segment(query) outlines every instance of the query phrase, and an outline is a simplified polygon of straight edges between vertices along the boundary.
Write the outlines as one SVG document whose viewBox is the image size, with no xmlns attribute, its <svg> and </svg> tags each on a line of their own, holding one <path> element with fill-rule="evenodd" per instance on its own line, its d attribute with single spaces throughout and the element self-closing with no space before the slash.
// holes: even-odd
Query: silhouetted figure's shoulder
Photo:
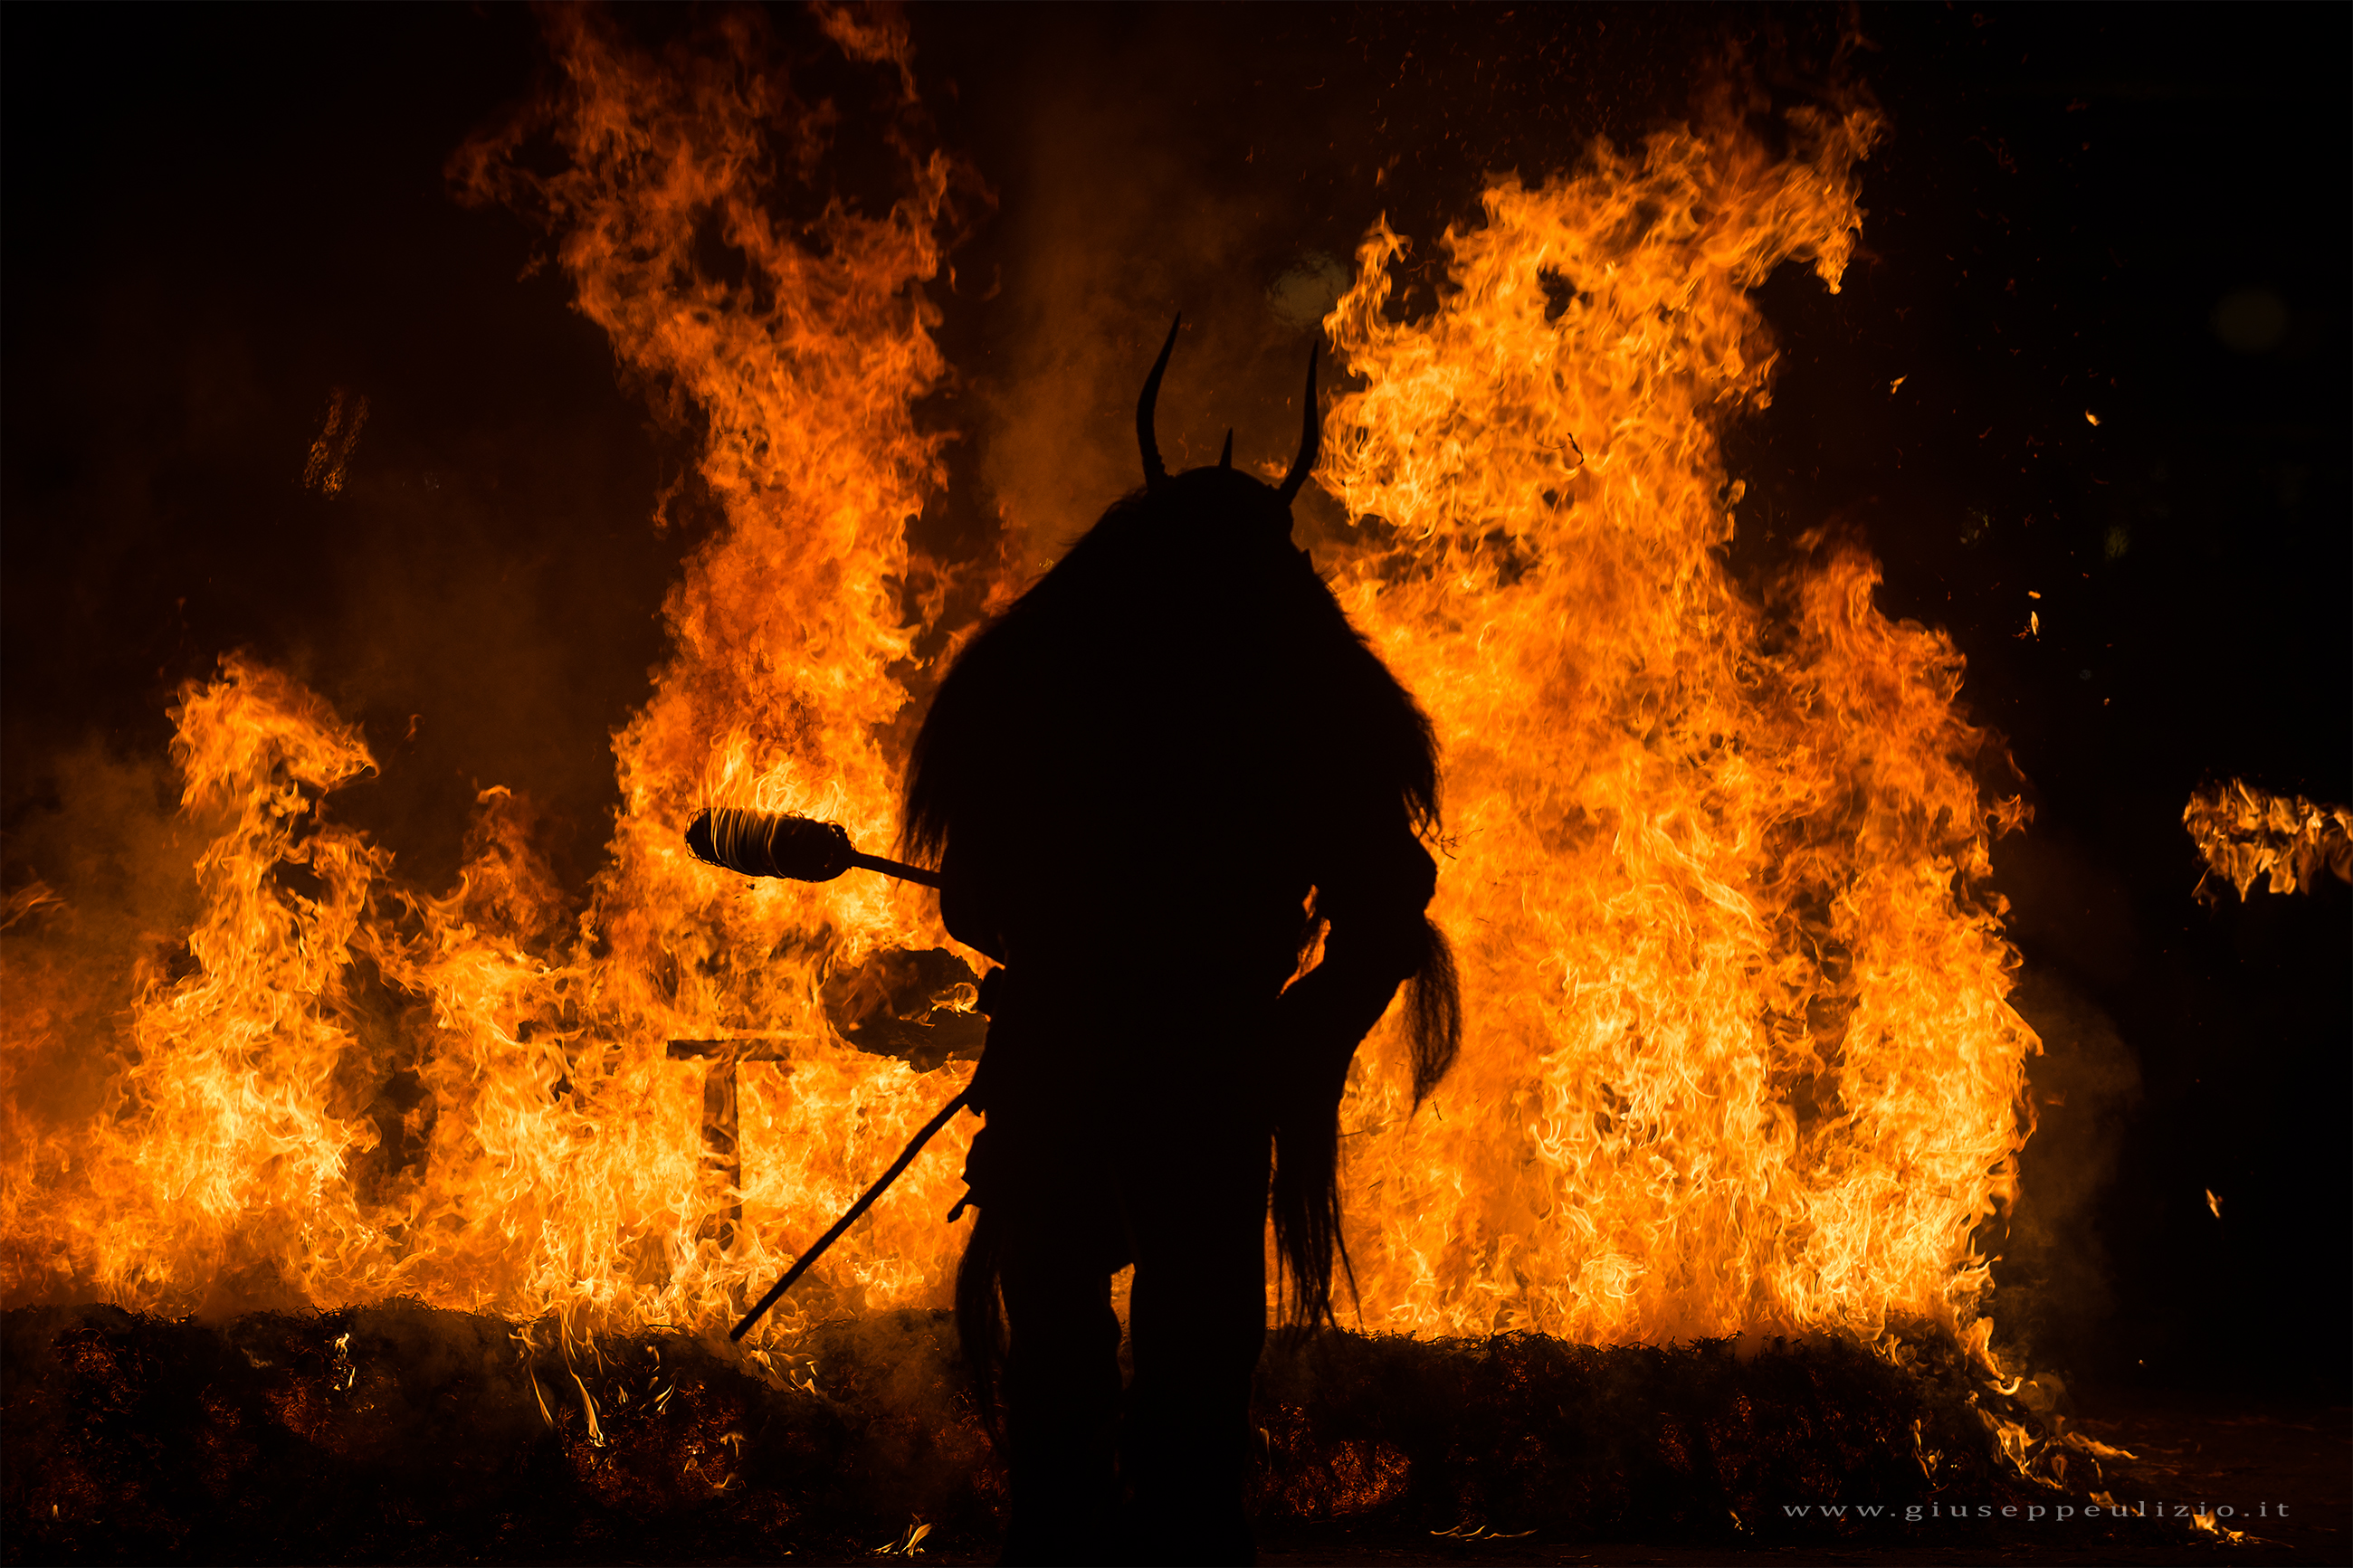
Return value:
<svg viewBox="0 0 2353 1568">
<path fill-rule="evenodd" d="M 1436 792 L 1428 725 L 1288 536 L 1287 520 L 1265 517 L 1267 487 L 1221 470 L 1200 470 L 1125 499 L 961 656 L 938 691 L 917 746 L 909 816 L 919 840 L 936 824 L 952 931 L 988 952 L 1018 930 L 1089 947 L 1123 931 L 1128 943 L 1198 939 L 1214 923 L 1256 947 L 1255 932 L 1294 933 L 1306 889 L 1363 880 L 1359 868 L 1406 854 Z"/>
</svg>

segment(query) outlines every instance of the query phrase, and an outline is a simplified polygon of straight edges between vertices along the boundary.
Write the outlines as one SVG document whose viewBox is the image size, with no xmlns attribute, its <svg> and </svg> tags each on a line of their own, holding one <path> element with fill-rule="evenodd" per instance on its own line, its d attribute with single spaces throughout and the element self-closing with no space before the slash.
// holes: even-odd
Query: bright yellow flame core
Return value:
<svg viewBox="0 0 2353 1568">
<path fill-rule="evenodd" d="M 1399 240 L 1381 227 L 1330 325 L 1363 386 L 1334 409 L 1327 482 L 1358 524 L 1329 565 L 1356 621 L 1430 710 L 1445 746 L 1451 850 L 1436 911 L 1460 949 L 1470 1022 L 1463 1058 L 1434 1104 L 1409 1117 L 1401 1077 L 1369 1047 L 1345 1110 L 1351 1233 L 1366 1325 L 1435 1334 L 1525 1327 L 1595 1342 L 1971 1316 L 1985 1277 L 1971 1232 L 2011 1188 L 2031 1034 L 2004 1001 L 2013 956 L 1980 895 L 1989 817 L 1968 769 L 1981 739 L 1954 711 L 1961 661 L 1942 636 L 1879 616 L 1862 556 L 1824 550 L 1757 604 L 1726 577 L 1731 496 L 1710 421 L 1763 395 L 1772 351 L 1746 292 L 1784 258 L 1809 258 L 1834 288 L 1857 221 L 1853 168 L 1873 129 L 1861 118 L 1800 121 L 1798 153 L 1776 163 L 1742 135 L 1666 137 L 1539 190 L 1498 185 L 1483 229 L 1448 237 L 1454 286 L 1428 320 L 1395 325 L 1381 311 Z M 813 246 L 778 226 L 761 200 L 773 128 L 793 110 L 775 77 L 673 59 L 667 76 L 570 13 L 557 19 L 567 172 L 543 179 L 488 153 L 463 174 L 480 192 L 546 212 L 582 301 L 634 374 L 710 422 L 702 475 L 729 519 L 668 601 L 679 647 L 653 699 L 615 742 L 625 802 L 587 911 L 572 925 L 506 792 L 488 791 L 459 887 L 434 900 L 395 882 L 389 855 L 318 810 L 322 795 L 374 765 L 360 736 L 287 677 L 235 658 L 177 709 L 186 821 L 207 836 L 188 963 L 142 965 L 122 1037 L 63 1043 L 115 1055 L 94 1115 L 35 1102 L 27 1077 L 72 1009 L 20 993 L 8 1010 L 0 1249 L 8 1300 L 86 1295 L 172 1311 L 256 1278 L 323 1305 L 408 1292 L 443 1305 L 603 1326 L 720 1324 L 840 1211 L 967 1069 L 923 1075 L 833 1038 L 816 995 L 827 973 L 883 946 L 943 942 L 926 896 L 868 877 L 754 887 L 691 861 L 678 832 L 705 799 L 818 811 L 872 847 L 891 838 L 918 632 L 938 618 L 950 579 L 904 533 L 942 473 L 910 407 L 943 372 L 919 286 L 934 274 L 946 170 L 910 159 L 906 199 L 879 218 L 828 207 Z M 969 1122 L 943 1137 L 779 1315 L 944 1302 L 963 1228 L 944 1226 Z M 728 1254 L 711 1237 L 698 1065 L 665 1058 L 670 1037 L 776 1037 L 788 1060 L 741 1068 L 746 1238 Z M 828 12 L 852 56 L 903 62 L 904 36 Z M 694 253 L 712 231 L 744 259 L 741 282 L 712 281 Z"/>
</svg>

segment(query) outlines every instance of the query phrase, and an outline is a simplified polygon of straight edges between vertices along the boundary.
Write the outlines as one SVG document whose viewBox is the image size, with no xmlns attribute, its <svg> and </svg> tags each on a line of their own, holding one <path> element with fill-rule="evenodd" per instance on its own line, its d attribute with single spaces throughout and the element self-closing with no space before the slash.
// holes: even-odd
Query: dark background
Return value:
<svg viewBox="0 0 2353 1568">
<path fill-rule="evenodd" d="M 1996 858 L 2027 965 L 2021 1002 L 2050 1041 L 2024 1205 L 2005 1244 L 1997 1314 L 2039 1363 L 2097 1383 L 2342 1401 L 2348 1371 L 2348 898 L 2344 886 L 2202 907 L 2180 808 L 2200 779 L 2233 777 L 2334 803 L 2353 797 L 2348 468 L 2348 17 L 2345 7 L 1863 8 L 1841 65 L 1842 10 L 918 8 L 915 67 L 935 132 L 996 193 L 954 255 L 964 278 L 1018 279 L 1054 237 L 1033 219 L 1071 179 L 1050 142 L 1091 135 L 1123 146 L 1176 225 L 1213 207 L 1236 227 L 1235 268 L 1349 248 L 1376 213 L 1424 241 L 1472 214 L 1482 174 L 1566 168 L 1597 132 L 1625 142 L 1690 110 L 1694 87 L 1734 53 L 1784 102 L 1860 79 L 1885 110 L 1892 132 L 1866 172 L 1863 248 L 1838 297 L 1788 268 L 1763 294 L 1786 348 L 1771 411 L 1732 435 L 1733 468 L 1748 481 L 1735 564 L 1758 570 L 1809 527 L 1858 531 L 1885 565 L 1884 609 L 1947 627 L 1969 659 L 1968 709 L 2008 737 L 2038 815 Z M 442 176 L 451 150 L 532 92 L 546 57 L 528 12 L 447 7 L 6 10 L 0 258 L 0 803 L 7 884 L 69 876 L 89 779 L 133 777 L 165 808 L 171 694 L 236 647 L 287 667 L 365 725 L 384 772 L 348 800 L 423 886 L 446 882 L 476 786 L 513 784 L 541 802 L 557 868 L 575 886 L 596 867 L 614 796 L 608 742 L 665 652 L 657 609 L 696 524 L 652 529 L 655 496 L 691 456 L 617 385 L 610 351 L 512 215 L 459 207 Z M 986 527 L 988 380 L 1044 306 L 1011 287 L 944 292 L 944 341 L 965 394 L 953 493 L 923 528 L 952 550 Z M 342 494 L 303 489 L 302 460 L 338 385 L 371 400 Z M 692 31 L 698 12 L 626 13 L 649 38 Z M 779 15 L 778 48 L 816 56 L 805 19 Z"/>
</svg>

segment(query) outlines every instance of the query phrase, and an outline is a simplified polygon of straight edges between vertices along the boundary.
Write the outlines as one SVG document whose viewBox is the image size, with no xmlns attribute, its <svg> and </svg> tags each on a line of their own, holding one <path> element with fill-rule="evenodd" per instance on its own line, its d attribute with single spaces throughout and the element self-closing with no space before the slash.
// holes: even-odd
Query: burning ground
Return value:
<svg viewBox="0 0 2353 1568">
<path fill-rule="evenodd" d="M 6 1320 L 12 1460 L 7 1510 L 17 1555 L 56 1560 L 450 1561 L 857 1559 L 928 1541 L 927 1554 L 991 1560 L 1004 1482 L 966 1399 L 947 1313 L 898 1310 L 822 1325 L 748 1366 L 687 1335 L 611 1336 L 515 1353 L 527 1338 L 504 1321 L 399 1303 L 313 1315 L 248 1314 L 224 1331 L 92 1310 L 16 1310 Z M 2051 1505 L 2124 1484 L 2119 1451 L 2079 1434 L 2068 1447 L 2075 1489 L 2062 1492 L 2021 1476 L 1979 1412 L 1983 1394 L 1962 1357 L 1896 1363 L 1848 1339 L 1601 1349 L 1523 1333 L 1472 1342 L 1335 1335 L 1273 1352 L 1261 1372 L 1254 1507 L 1263 1537 L 1314 1552 L 1472 1541 L 1504 1549 L 1633 1538 L 1721 1550 L 1878 1544 L 1891 1532 L 1862 1520 L 1790 1514 L 1788 1498 L 1831 1498 L 1888 1516 L 1938 1510 L 1935 1546 L 1988 1547 L 2010 1537 L 1998 1510 Z M 2140 1517 L 2079 1528 L 2079 1543 L 2159 1552 L 2189 1539 L 2188 1527 Z"/>
</svg>

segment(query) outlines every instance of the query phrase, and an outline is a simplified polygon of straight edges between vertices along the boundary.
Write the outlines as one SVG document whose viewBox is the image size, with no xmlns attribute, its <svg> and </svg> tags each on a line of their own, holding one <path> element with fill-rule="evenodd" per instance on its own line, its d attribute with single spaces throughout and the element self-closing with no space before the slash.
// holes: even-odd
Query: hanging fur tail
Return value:
<svg viewBox="0 0 2353 1568">
<path fill-rule="evenodd" d="M 1002 1254 L 1002 1233 L 986 1205 L 976 1207 L 974 1227 L 955 1274 L 955 1310 L 961 1345 L 978 1414 L 992 1442 L 1000 1441 L 998 1391 L 1008 1352 L 1008 1338 L 999 1280 Z"/>
<path fill-rule="evenodd" d="M 1282 1278 L 1278 1287 L 1282 1328 L 1295 1334 L 1336 1322 L 1333 1307 L 1333 1279 L 1335 1264 L 1356 1296 L 1356 1284 L 1342 1230 L 1337 1167 L 1338 1112 L 1345 1083 L 1345 1058 L 1337 1078 L 1287 1086 L 1274 1110 L 1275 1160 L 1271 1191 L 1272 1219 Z M 1425 920 L 1415 967 L 1406 979 L 1402 1021 L 1407 1030 L 1416 1106 L 1441 1081 L 1460 1049 L 1461 1017 L 1458 977 L 1448 943 L 1435 924 Z"/>
</svg>

